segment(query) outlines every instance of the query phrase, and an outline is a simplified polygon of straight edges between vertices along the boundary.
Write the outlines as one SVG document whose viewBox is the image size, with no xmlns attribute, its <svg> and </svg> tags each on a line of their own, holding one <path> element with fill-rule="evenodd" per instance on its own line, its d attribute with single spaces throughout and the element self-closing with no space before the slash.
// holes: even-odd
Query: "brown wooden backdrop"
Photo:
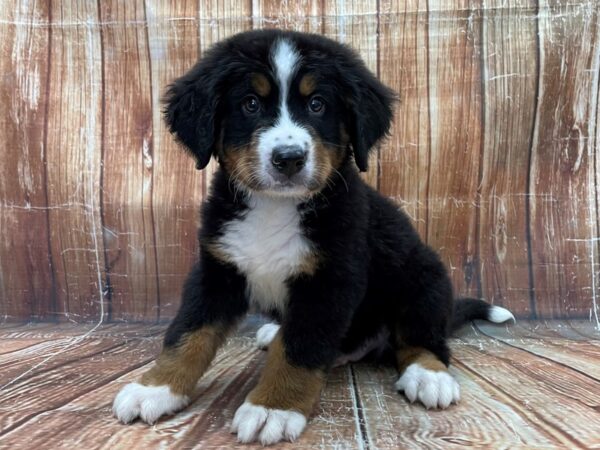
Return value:
<svg viewBox="0 0 600 450">
<path fill-rule="evenodd" d="M 253 28 L 278 27 L 321 33 L 353 45 L 377 75 L 401 95 L 391 136 L 377 151 L 366 179 L 405 208 L 426 240 L 443 255 L 459 294 L 480 296 L 511 308 L 518 316 L 537 318 L 586 318 L 598 323 L 599 259 L 598 182 L 600 40 L 599 7 L 595 0 L 477 0 L 247 1 L 54 1 L 3 0 L 0 19 L 0 320 L 98 320 L 102 312 L 105 320 L 153 321 L 172 317 L 178 304 L 181 285 L 196 253 L 197 207 L 205 194 L 211 171 L 198 172 L 165 130 L 160 114 L 160 97 L 166 84 L 191 66 L 209 45 L 233 33 Z"/>
</svg>

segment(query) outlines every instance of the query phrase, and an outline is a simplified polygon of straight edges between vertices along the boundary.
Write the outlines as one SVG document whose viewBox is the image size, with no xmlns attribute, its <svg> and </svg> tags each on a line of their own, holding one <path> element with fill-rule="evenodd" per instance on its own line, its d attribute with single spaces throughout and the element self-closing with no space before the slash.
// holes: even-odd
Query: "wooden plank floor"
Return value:
<svg viewBox="0 0 600 450">
<path fill-rule="evenodd" d="M 417 405 L 411 405 L 391 387 L 397 376 L 394 369 L 359 363 L 333 370 L 323 394 L 320 407 L 299 441 L 294 444 L 282 444 L 280 448 L 392 449 L 405 448 L 600 448 L 600 335 L 589 322 L 563 322 L 521 323 L 509 328 L 480 324 L 465 328 L 451 343 L 454 353 L 452 371 L 462 386 L 462 403 L 445 411 L 428 411 Z M 113 324 L 102 326 L 84 337 L 90 326 L 37 324 L 33 325 L 0 324 L 0 449 L 27 449 L 139 449 L 166 448 L 173 449 L 260 448 L 239 445 L 227 430 L 236 408 L 255 383 L 264 360 L 264 352 L 254 349 L 252 336 L 261 319 L 250 318 L 235 337 L 220 351 L 213 366 L 199 384 L 193 403 L 180 414 L 150 427 L 140 423 L 123 427 L 111 417 L 110 406 L 115 393 L 126 383 L 136 379 L 150 365 L 159 348 L 163 326 Z"/>
</svg>

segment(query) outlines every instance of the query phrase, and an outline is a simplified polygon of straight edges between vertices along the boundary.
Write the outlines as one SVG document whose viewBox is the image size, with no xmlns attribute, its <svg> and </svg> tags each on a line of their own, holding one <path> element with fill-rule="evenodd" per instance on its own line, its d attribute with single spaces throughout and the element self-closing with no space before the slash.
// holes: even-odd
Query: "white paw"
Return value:
<svg viewBox="0 0 600 450">
<path fill-rule="evenodd" d="M 259 328 L 256 334 L 256 346 L 261 349 L 266 349 L 270 344 L 276 335 L 280 328 L 280 325 L 273 323 L 268 323 Z"/>
<path fill-rule="evenodd" d="M 444 371 L 433 371 L 424 368 L 417 363 L 412 363 L 404 372 L 395 384 L 395 388 L 399 391 L 403 391 L 406 397 L 412 402 L 419 400 L 427 409 L 434 408 L 446 408 L 453 403 L 457 403 L 460 399 L 460 388 L 458 384 L 450 374 Z"/>
<path fill-rule="evenodd" d="M 152 424 L 155 422 L 163 415 L 167 415 L 172 414 L 186 406 L 189 402 L 189 398 L 183 395 L 173 394 L 168 386 L 145 386 L 138 383 L 130 383 L 121 389 L 115 398 L 112 409 L 115 417 L 123 423 L 130 423 L 139 416 L 145 423 Z"/>
<path fill-rule="evenodd" d="M 284 440 L 292 442 L 296 440 L 306 426 L 306 419 L 304 415 L 298 412 L 285 410 L 271 409 L 255 405 L 249 402 L 245 402 L 238 409 L 235 414 L 231 427 L 231 433 L 237 433 L 239 443 L 248 443 L 259 440 L 262 445 L 269 445 Z"/>
</svg>

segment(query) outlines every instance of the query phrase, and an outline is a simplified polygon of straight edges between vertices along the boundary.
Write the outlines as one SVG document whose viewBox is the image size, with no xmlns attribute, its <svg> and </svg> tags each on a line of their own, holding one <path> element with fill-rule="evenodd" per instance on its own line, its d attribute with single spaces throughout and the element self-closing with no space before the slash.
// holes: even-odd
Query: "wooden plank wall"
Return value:
<svg viewBox="0 0 600 450">
<path fill-rule="evenodd" d="M 532 318 L 585 318 L 598 323 L 598 180 L 600 40 L 599 7 L 595 0 L 391 0 L 278 2 L 274 0 L 212 1 L 109 0 L 100 2 L 7 0 L 0 12 L 0 243 L 0 320 L 62 320 L 153 321 L 171 318 L 177 307 L 182 282 L 196 254 L 197 207 L 205 194 L 215 165 L 201 173 L 169 137 L 160 115 L 160 97 L 167 83 L 190 67 L 208 46 L 228 35 L 251 28 L 276 27 L 321 33 L 354 46 L 377 75 L 400 94 L 391 137 L 377 148 L 366 180 L 405 207 L 424 239 L 441 253 L 451 272 L 458 294 L 480 296 L 511 308 L 518 316 Z"/>
</svg>

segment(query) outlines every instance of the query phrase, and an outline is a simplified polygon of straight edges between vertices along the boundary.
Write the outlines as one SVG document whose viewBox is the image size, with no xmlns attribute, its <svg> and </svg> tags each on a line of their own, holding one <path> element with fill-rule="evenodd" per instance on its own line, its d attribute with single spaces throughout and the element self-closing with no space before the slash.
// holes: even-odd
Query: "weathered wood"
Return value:
<svg viewBox="0 0 600 450">
<path fill-rule="evenodd" d="M 598 255 L 596 242 L 598 238 L 595 192 L 594 151 L 593 146 L 595 129 L 591 120 L 596 110 L 600 56 L 600 44 L 598 30 L 598 2 L 576 2 L 572 4 L 556 0 L 544 1 L 540 2 L 539 25 L 539 42 L 540 62 L 536 114 L 531 155 L 529 185 L 527 195 L 530 220 L 529 231 L 531 238 L 533 283 L 537 299 L 544 299 L 535 306 L 540 317 L 579 317 L 590 312 L 594 301 Z"/>
<path fill-rule="evenodd" d="M 428 2 L 429 12 L 424 2 L 382 3 L 382 47 L 380 59 L 381 78 L 398 91 L 401 98 L 391 141 L 385 144 L 381 154 L 382 192 L 398 199 L 415 222 L 422 236 L 439 252 L 449 269 L 457 291 L 460 295 L 479 295 L 477 224 L 477 202 L 482 141 L 482 110 L 480 86 L 481 10 L 471 6 L 469 2 L 457 2 L 456 9 L 446 10 L 440 2 Z M 428 52 L 420 54 L 414 50 L 425 46 Z"/>
<path fill-rule="evenodd" d="M 398 376 L 394 369 L 378 369 L 366 366 L 357 368 L 357 381 L 365 417 L 365 423 L 371 448 L 396 448 L 419 449 L 423 448 L 442 449 L 463 447 L 484 448 L 506 448 L 542 446 L 551 447 L 554 440 L 536 427 L 535 423 L 531 423 L 521 412 L 480 386 L 470 373 L 455 367 L 452 371 L 461 386 L 461 403 L 445 411 L 429 411 L 417 404 L 411 404 L 401 395 L 394 390 L 393 385 Z"/>
<path fill-rule="evenodd" d="M 48 219 L 46 152 L 47 85 L 49 66 L 48 54 L 49 50 L 50 27 L 43 25 L 49 22 L 48 4 L 44 2 L 28 2 L 15 0 L 3 3 L 0 15 L 3 19 L 0 23 L 0 71 L 3 75 L 0 84 L 0 101 L 3 106 L 0 111 L 0 140 L 2 144 L 0 170 L 0 311 L 4 318 L 20 320 L 27 317 L 45 319 L 51 319 L 56 300 L 53 273 L 53 263 L 49 249 L 49 235 L 51 231 Z"/>
<path fill-rule="evenodd" d="M 106 255 L 106 271 L 109 278 L 111 318 L 150 321 L 158 319 L 160 301 L 158 279 L 154 216 L 152 198 L 154 190 L 154 161 L 151 77 L 145 10 L 143 0 L 127 1 L 100 2 L 100 21 L 108 25 L 102 26 L 102 57 L 104 89 L 102 111 L 103 124 L 102 141 L 103 166 L 102 189 L 102 208 Z"/>
<path fill-rule="evenodd" d="M 322 20 L 323 10 L 322 11 L 323 2 L 316 0 L 303 0 L 295 2 L 282 2 L 274 0 L 267 0 L 260 2 L 253 2 L 252 7 L 252 22 L 253 28 L 271 28 L 288 29 L 306 32 L 321 33 L 323 29 L 323 24 Z"/>
<path fill-rule="evenodd" d="M 102 138 L 102 116 L 101 111 L 103 92 L 100 37 L 98 12 L 96 3 L 83 3 L 75 2 L 52 2 L 50 52 L 50 74 L 46 90 L 48 102 L 46 166 L 48 191 L 48 212 L 51 229 L 50 246 L 56 285 L 56 303 L 49 313 L 61 316 L 66 320 L 78 321 L 108 313 L 108 305 L 105 301 L 105 268 L 101 208 L 102 151 L 100 151 Z"/>
<path fill-rule="evenodd" d="M 433 10 L 443 10 L 443 14 L 433 13 L 428 16 L 429 26 L 428 42 L 429 92 L 431 145 L 428 174 L 427 232 L 426 237 L 428 243 L 438 250 L 451 275 L 457 295 L 479 295 L 480 283 L 478 268 L 477 209 L 476 205 L 480 180 L 481 149 L 483 136 L 482 123 L 481 62 L 481 10 L 469 0 L 455 2 L 453 10 L 443 9 L 444 2 L 429 2 Z"/>
<path fill-rule="evenodd" d="M 43 412 L 52 410 L 68 403 L 72 400 L 115 379 L 143 362 L 148 362 L 152 360 L 158 349 L 158 342 L 154 340 L 154 345 L 148 345 L 148 341 L 136 340 L 127 345 L 121 345 L 110 347 L 100 353 L 92 353 L 78 358 L 75 350 L 74 360 L 22 379 L 4 388 L 0 396 L 4 408 L 0 413 L 0 428 L 5 433 Z"/>
<path fill-rule="evenodd" d="M 192 160 L 174 140 L 166 128 L 162 115 L 162 97 L 166 86 L 193 66 L 199 58 L 198 27 L 199 3 L 190 1 L 167 2 L 147 0 L 145 4 L 151 69 L 152 109 L 153 186 L 158 195 L 153 195 L 152 200 L 157 263 L 157 276 L 160 299 L 158 305 L 158 317 L 173 317 L 179 304 L 181 290 L 187 274 L 197 257 L 197 230 L 199 214 L 198 207 L 202 200 L 204 178 L 201 172 L 196 171 Z"/>
<path fill-rule="evenodd" d="M 424 2 L 419 0 L 411 0 L 406 2 L 384 1 L 380 2 L 379 28 L 379 78 L 399 94 L 400 100 L 395 106 L 395 120 L 392 126 L 390 136 L 381 146 L 379 163 L 380 171 L 379 191 L 395 200 L 411 218 L 421 236 L 427 236 L 427 194 L 429 163 L 429 155 L 431 147 L 431 129 L 428 98 L 429 70 L 427 52 L 417 50 L 427 48 L 428 39 L 427 15 Z"/>
<path fill-rule="evenodd" d="M 58 332 L 38 343 L 13 352 L 0 355 L 0 386 L 12 384 L 17 380 L 24 380 L 35 376 L 40 373 L 53 370 L 71 362 L 116 349 L 133 340 L 148 339 L 153 342 L 161 339 L 156 337 L 162 329 L 154 327 L 144 331 L 138 330 L 135 334 L 128 330 L 124 330 L 116 336 L 107 336 L 100 332 L 97 336 L 95 332 L 89 333 L 89 329 L 79 327 L 76 335 L 70 335 L 70 333 Z"/>
<path fill-rule="evenodd" d="M 147 0 L 128 2 L 26 2 L 10 0 L 0 12 L 0 68 L 3 74 L 0 92 L 4 107 L 0 115 L 0 141 L 5 143 L 0 168 L 0 315 L 3 320 L 98 320 L 103 307 L 107 320 L 168 320 L 176 311 L 183 281 L 196 255 L 197 208 L 209 185 L 215 162 L 203 174 L 194 170 L 192 161 L 178 148 L 162 123 L 160 98 L 168 82 L 185 72 L 203 51 L 222 38 L 250 28 L 276 27 L 321 33 L 348 43 L 357 49 L 371 69 L 401 95 L 390 137 L 373 155 L 366 180 L 405 208 L 422 236 L 440 253 L 452 274 L 457 294 L 479 295 L 511 308 L 518 316 L 586 318 L 599 325 L 599 277 L 600 243 L 597 178 L 600 119 L 598 93 L 600 72 L 599 3 L 593 0 L 495 0 L 324 2 L 187 1 L 170 3 Z"/>
<path fill-rule="evenodd" d="M 535 117 L 535 98 L 531 93 L 536 91 L 538 71 L 536 4 L 534 0 L 511 4 L 498 0 L 486 1 L 481 24 L 483 32 L 481 80 L 484 92 L 484 115 L 483 119 L 484 141 L 482 150 L 478 232 L 479 238 L 479 264 L 483 297 L 494 303 L 503 305 L 519 316 L 531 316 L 533 298 L 530 286 L 527 219 L 527 184 L 532 133 Z M 520 17 L 519 21 L 511 20 L 516 14 Z"/>
<path fill-rule="evenodd" d="M 510 346 L 521 349 L 527 352 L 544 358 L 563 365 L 576 366 L 585 374 L 599 381 L 600 381 L 600 368 L 596 359 L 600 353 L 600 347 L 591 343 L 581 342 L 573 342 L 555 341 L 547 338 L 545 339 L 499 339 L 503 342 Z"/>
<path fill-rule="evenodd" d="M 118 447 L 129 448 L 154 447 L 168 440 L 170 448 L 262 448 L 258 445 L 250 446 L 238 444 L 234 436 L 228 432 L 234 412 L 257 381 L 264 358 L 264 352 L 256 350 L 252 340 L 247 338 L 234 338 L 218 354 L 216 360 L 199 384 L 190 406 L 175 417 L 161 420 L 153 428 L 141 423 L 124 427 L 111 417 L 110 404 L 118 389 L 126 383 L 137 379 L 149 366 L 141 367 L 109 384 L 101 382 L 99 377 L 91 381 L 86 376 L 86 385 L 94 389 L 85 389 L 78 384 L 78 380 L 93 361 L 89 358 L 82 360 L 81 366 L 62 366 L 61 371 L 70 381 L 69 386 L 58 386 L 56 390 L 74 399 L 60 405 L 51 398 L 45 406 L 38 404 L 40 414 L 33 412 L 30 405 L 12 413 L 8 426 L 9 430 L 0 440 L 0 445 L 14 446 L 26 440 L 29 445 L 43 445 L 59 448 L 66 443 L 87 448 Z M 283 446 L 297 448 L 333 447 L 352 448 L 355 441 L 356 425 L 353 415 L 351 395 L 345 369 L 335 370 L 328 382 L 319 408 L 301 442 Z M 97 371 L 101 373 L 110 368 L 118 375 L 124 367 L 119 368 L 115 349 L 102 356 L 105 368 Z M 138 341 L 126 344 L 131 350 L 146 355 L 139 345 L 150 341 Z M 139 356 L 135 356 L 125 367 L 138 365 Z M 53 379 L 53 373 L 48 373 L 44 379 Z M 48 428 L 52 428 L 57 431 L 48 435 Z M 32 395 L 24 384 L 21 389 Z M 79 375 L 73 381 L 75 370 Z"/>
<path fill-rule="evenodd" d="M 42 341 L 41 339 L 29 339 L 25 340 L 16 341 L 18 340 L 7 342 L 2 342 L 0 348 L 0 355 L 4 355 L 18 351 L 27 348 L 34 346 Z"/>
<path fill-rule="evenodd" d="M 322 394 L 321 402 L 299 442 L 279 445 L 274 448 L 376 448 L 385 449 L 408 448 L 587 448 L 598 445 L 599 427 L 600 382 L 583 373 L 600 358 L 600 352 L 590 352 L 597 339 L 586 342 L 544 335 L 569 325 L 531 322 L 518 327 L 484 327 L 491 338 L 467 328 L 461 330 L 461 338 L 451 342 L 454 354 L 452 372 L 462 386 L 461 402 L 445 411 L 432 411 L 410 404 L 392 388 L 397 375 L 393 368 L 357 364 L 334 369 Z M 190 406 L 175 416 L 162 419 L 152 427 L 138 422 L 128 426 L 117 423 L 110 411 L 114 395 L 124 384 L 137 379 L 149 366 L 159 348 L 160 339 L 150 334 L 165 328 L 136 325 L 100 326 L 98 337 L 93 333 L 60 356 L 63 360 L 44 366 L 0 391 L 0 448 L 152 448 L 160 446 L 177 449 L 202 448 L 259 449 L 259 445 L 246 446 L 237 443 L 229 428 L 234 412 L 257 380 L 264 361 L 264 352 L 254 349 L 253 334 L 262 321 L 253 316 L 241 326 L 241 334 L 231 339 L 218 353 L 214 363 L 199 383 Z M 67 341 L 88 331 L 88 327 L 65 324 L 53 327 L 55 332 L 41 326 L 15 328 L 30 328 L 11 339 L 15 327 L 0 325 L 0 349 L 8 342 L 22 342 L 42 332 L 50 342 Z M 22 371 L 29 369 L 28 350 L 22 349 Z M 554 349 L 546 355 L 536 354 L 547 345 Z M 574 357 L 579 350 L 586 353 L 584 358 Z"/>
<path fill-rule="evenodd" d="M 527 409 L 538 422 L 539 427 L 552 434 L 554 438 L 565 445 L 589 448 L 600 444 L 600 414 L 598 407 L 600 400 L 600 392 L 598 380 L 593 379 L 581 372 L 573 370 L 566 366 L 553 363 L 546 359 L 534 359 L 532 354 L 503 344 L 489 345 L 482 348 L 480 340 L 463 340 L 464 346 L 459 347 L 460 352 L 456 352 L 456 358 L 460 361 L 459 368 L 468 366 L 474 375 L 508 397 L 523 411 Z"/>
</svg>

